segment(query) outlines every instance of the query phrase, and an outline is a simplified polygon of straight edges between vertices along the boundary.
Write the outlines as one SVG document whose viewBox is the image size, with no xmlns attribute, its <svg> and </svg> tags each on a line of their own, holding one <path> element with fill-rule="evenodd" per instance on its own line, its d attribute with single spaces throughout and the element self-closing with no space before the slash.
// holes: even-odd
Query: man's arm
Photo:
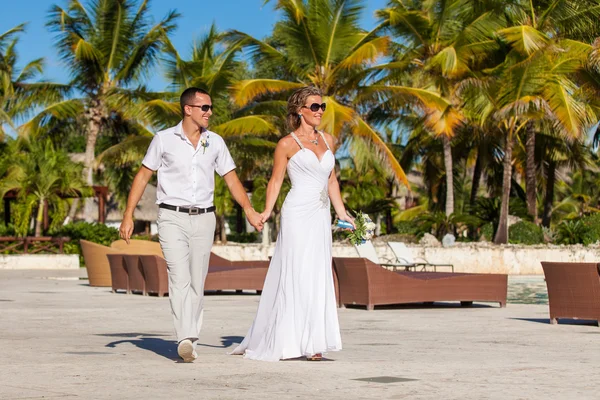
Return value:
<svg viewBox="0 0 600 400">
<path fill-rule="evenodd" d="M 228 187 L 230 192 L 235 200 L 243 209 L 250 224 L 256 228 L 258 232 L 262 231 L 263 223 L 261 216 L 254 210 L 244 188 L 234 169 L 222 176 Z"/>
<path fill-rule="evenodd" d="M 133 230 L 133 214 L 136 207 L 143 194 L 148 183 L 154 172 L 143 165 L 142 166 L 135 177 L 128 197 L 126 209 L 124 213 L 123 219 L 119 229 L 120 237 L 125 240 L 128 244 Z"/>
</svg>

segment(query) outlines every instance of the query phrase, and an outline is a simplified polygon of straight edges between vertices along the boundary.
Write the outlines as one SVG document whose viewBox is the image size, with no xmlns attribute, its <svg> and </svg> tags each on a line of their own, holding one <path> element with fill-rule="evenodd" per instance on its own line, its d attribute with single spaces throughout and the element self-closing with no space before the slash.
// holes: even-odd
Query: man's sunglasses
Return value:
<svg viewBox="0 0 600 400">
<path fill-rule="evenodd" d="M 326 103 L 318 104 L 319 103 L 314 103 L 309 106 L 303 106 L 301 107 L 310 109 L 312 112 L 316 112 L 320 109 L 319 108 L 323 111 L 327 110 L 326 109 Z"/>
<path fill-rule="evenodd" d="M 213 108 L 213 105 L 207 105 L 209 104 L 201 105 L 196 105 L 188 104 L 188 106 L 192 107 L 196 107 L 201 109 L 204 112 L 208 112 L 210 109 L 212 112 Z"/>
</svg>

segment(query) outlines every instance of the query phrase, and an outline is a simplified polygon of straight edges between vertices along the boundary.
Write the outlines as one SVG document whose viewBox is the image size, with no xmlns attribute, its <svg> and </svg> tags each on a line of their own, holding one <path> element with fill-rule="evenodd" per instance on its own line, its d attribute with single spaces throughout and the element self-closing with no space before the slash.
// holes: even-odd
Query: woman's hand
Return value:
<svg viewBox="0 0 600 400">
<path fill-rule="evenodd" d="M 271 215 L 271 212 L 267 212 L 267 210 L 266 210 L 261 213 L 260 214 L 263 224 L 267 222 Z"/>
<path fill-rule="evenodd" d="M 354 218 L 350 216 L 345 212 L 341 214 L 337 214 L 338 219 L 341 220 L 351 223 L 354 229 L 356 229 Z"/>
</svg>

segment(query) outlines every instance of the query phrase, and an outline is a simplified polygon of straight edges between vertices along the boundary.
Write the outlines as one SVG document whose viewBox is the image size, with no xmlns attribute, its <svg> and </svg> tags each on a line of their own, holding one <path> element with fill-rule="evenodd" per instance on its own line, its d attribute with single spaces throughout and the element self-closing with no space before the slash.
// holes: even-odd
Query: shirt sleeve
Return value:
<svg viewBox="0 0 600 400">
<path fill-rule="evenodd" d="M 228 149 L 223 139 L 219 137 L 220 144 L 219 149 L 215 163 L 215 169 L 217 173 L 221 176 L 225 175 L 232 170 L 236 168 L 235 162 L 234 162 Z"/>
<path fill-rule="evenodd" d="M 153 171 L 157 171 L 161 165 L 162 159 L 162 144 L 159 135 L 155 135 L 150 145 L 142 162 L 142 164 L 148 168 Z"/>
</svg>

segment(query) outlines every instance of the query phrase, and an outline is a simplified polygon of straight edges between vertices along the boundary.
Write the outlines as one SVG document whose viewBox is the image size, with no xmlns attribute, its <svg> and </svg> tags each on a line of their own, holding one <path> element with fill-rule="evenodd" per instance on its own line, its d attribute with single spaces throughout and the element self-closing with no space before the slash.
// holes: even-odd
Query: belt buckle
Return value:
<svg viewBox="0 0 600 400">
<path fill-rule="evenodd" d="M 190 215 L 199 215 L 200 213 L 200 209 L 198 208 L 192 207 L 194 208 L 189 208 L 188 213 Z"/>
</svg>

